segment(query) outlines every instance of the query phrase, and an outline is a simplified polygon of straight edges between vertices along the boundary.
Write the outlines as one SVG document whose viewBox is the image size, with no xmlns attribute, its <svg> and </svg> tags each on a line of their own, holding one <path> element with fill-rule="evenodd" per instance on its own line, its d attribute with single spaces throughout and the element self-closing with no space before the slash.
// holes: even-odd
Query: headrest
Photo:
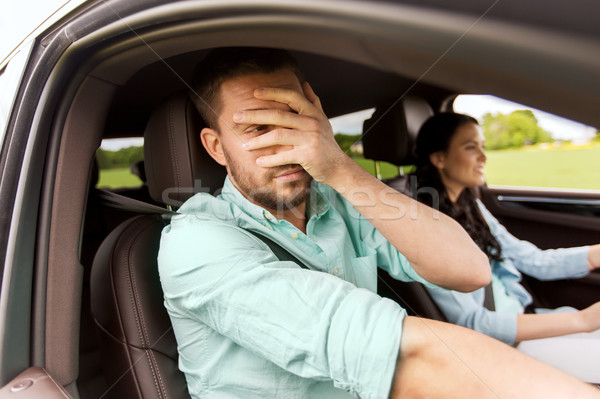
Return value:
<svg viewBox="0 0 600 399">
<path fill-rule="evenodd" d="M 200 132 L 205 125 L 186 93 L 177 93 L 155 108 L 148 122 L 144 135 L 144 162 L 149 191 L 152 198 L 160 203 L 178 207 L 189 198 L 197 192 L 209 192 L 213 194 L 223 185 L 226 174 L 225 168 L 214 161 L 205 150 L 200 140 Z"/>
<path fill-rule="evenodd" d="M 362 140 L 365 158 L 392 163 L 398 166 L 415 164 L 416 160 L 414 149 L 417 135 L 421 126 L 434 113 L 430 105 L 424 99 L 417 97 L 404 97 L 399 101 L 378 106 L 371 118 L 364 121 L 363 126 L 363 135 Z"/>
<path fill-rule="evenodd" d="M 144 183 L 148 182 L 147 181 L 144 163 L 143 159 L 130 166 L 130 173 L 136 176 Z"/>
</svg>

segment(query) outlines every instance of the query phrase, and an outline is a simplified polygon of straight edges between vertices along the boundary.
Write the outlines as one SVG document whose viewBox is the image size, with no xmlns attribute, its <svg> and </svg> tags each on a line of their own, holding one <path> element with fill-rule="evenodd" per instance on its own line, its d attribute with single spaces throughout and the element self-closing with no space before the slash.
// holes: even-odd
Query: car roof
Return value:
<svg viewBox="0 0 600 399">
<path fill-rule="evenodd" d="M 373 106 L 386 98 L 414 94 L 428 98 L 438 110 L 446 99 L 457 93 L 493 94 L 596 126 L 600 125 L 600 116 L 596 115 L 600 82 L 594 78 L 600 66 L 599 28 L 590 15 L 591 1 L 576 1 L 566 6 L 560 1 L 533 1 L 523 5 L 521 1 L 507 0 L 484 3 L 477 1 L 446 2 L 429 0 L 423 1 L 241 1 L 225 0 L 217 3 L 202 1 L 170 2 L 156 7 L 153 2 L 141 0 L 134 5 L 114 0 L 105 2 L 89 2 L 80 14 L 47 34 L 44 40 L 49 42 L 66 33 L 73 42 L 65 52 L 91 58 L 92 50 L 99 49 L 89 74 L 120 86 L 107 121 L 106 137 L 139 136 L 150 107 L 173 90 L 184 89 L 193 67 L 201 58 L 206 48 L 230 45 L 258 45 L 288 48 L 297 55 L 309 79 L 322 99 L 328 116 L 333 117 Z"/>
</svg>

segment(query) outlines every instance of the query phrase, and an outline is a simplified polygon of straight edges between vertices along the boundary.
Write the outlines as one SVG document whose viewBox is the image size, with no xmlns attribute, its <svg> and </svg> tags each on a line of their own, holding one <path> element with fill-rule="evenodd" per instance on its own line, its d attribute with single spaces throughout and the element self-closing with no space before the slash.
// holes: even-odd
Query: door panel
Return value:
<svg viewBox="0 0 600 399">
<path fill-rule="evenodd" d="M 17 397 L 21 399 L 62 399 L 71 398 L 64 388 L 57 383 L 44 369 L 37 367 L 33 367 L 26 370 L 20 374 L 0 390 L 0 399 L 11 398 Z"/>
<path fill-rule="evenodd" d="M 600 192 L 555 191 L 549 190 L 486 187 L 481 190 L 482 200 L 486 206 L 511 233 L 517 237 L 531 242 L 543 249 L 586 245 L 600 243 Z M 600 300 L 600 272 L 594 272 L 583 278 L 543 282 L 525 275 L 524 284 L 534 296 L 534 306 L 553 308 L 566 305 L 572 306 L 580 309 Z"/>
</svg>

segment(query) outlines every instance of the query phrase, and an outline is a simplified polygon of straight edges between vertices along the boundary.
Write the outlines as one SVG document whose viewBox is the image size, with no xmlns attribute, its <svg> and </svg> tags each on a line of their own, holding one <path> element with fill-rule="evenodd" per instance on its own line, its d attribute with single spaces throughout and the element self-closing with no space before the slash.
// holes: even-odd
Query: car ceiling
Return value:
<svg viewBox="0 0 600 399">
<path fill-rule="evenodd" d="M 452 94 L 452 91 L 422 83 L 363 65 L 323 56 L 301 52 L 293 51 L 294 56 L 300 64 L 302 70 L 319 97 L 327 116 L 333 117 L 373 107 L 379 104 L 392 101 L 404 95 L 413 95 L 425 97 L 435 104 L 439 104 Z M 156 62 L 140 70 L 124 85 L 117 90 L 107 120 L 104 138 L 131 137 L 141 136 L 152 108 L 162 100 L 175 92 L 186 90 L 195 66 L 207 51 L 200 51 L 185 54 Z"/>
<path fill-rule="evenodd" d="M 103 57 L 89 75 L 118 85 L 106 124 L 104 137 L 123 137 L 140 136 L 151 107 L 172 92 L 184 89 L 194 67 L 209 47 L 247 45 L 286 48 L 296 54 L 309 80 L 322 100 L 327 115 L 332 117 L 370 107 L 384 100 L 410 94 L 427 97 L 436 108 L 449 96 L 459 93 L 492 94 L 596 126 L 600 125 L 600 117 L 596 111 L 600 103 L 600 80 L 596 78 L 600 65 L 598 27 L 589 20 L 590 3 L 577 2 L 564 13 L 557 1 L 537 2 L 540 14 L 523 16 L 519 13 L 531 8 L 511 0 L 488 3 L 466 1 L 452 7 L 437 0 L 411 1 L 378 2 L 334 1 L 242 2 L 233 0 L 217 2 L 188 1 L 166 4 L 129 16 L 125 30 L 121 21 L 110 23 L 71 46 L 88 51 L 96 48 Z M 385 3 L 395 3 L 395 8 L 388 7 Z M 112 5 L 124 4 L 113 0 Z"/>
</svg>

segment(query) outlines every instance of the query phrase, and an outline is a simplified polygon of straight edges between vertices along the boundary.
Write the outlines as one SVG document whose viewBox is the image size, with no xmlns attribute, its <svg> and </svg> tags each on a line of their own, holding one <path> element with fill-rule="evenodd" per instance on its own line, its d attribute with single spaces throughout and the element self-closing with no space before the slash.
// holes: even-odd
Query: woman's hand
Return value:
<svg viewBox="0 0 600 399">
<path fill-rule="evenodd" d="M 590 271 L 600 268 L 600 244 L 595 244 L 597 245 L 590 246 L 588 256 L 588 267 Z"/>
<path fill-rule="evenodd" d="M 578 312 L 578 316 L 579 316 L 582 327 L 582 331 L 587 332 L 592 332 L 600 329 L 600 302 L 598 302 Z"/>
</svg>

